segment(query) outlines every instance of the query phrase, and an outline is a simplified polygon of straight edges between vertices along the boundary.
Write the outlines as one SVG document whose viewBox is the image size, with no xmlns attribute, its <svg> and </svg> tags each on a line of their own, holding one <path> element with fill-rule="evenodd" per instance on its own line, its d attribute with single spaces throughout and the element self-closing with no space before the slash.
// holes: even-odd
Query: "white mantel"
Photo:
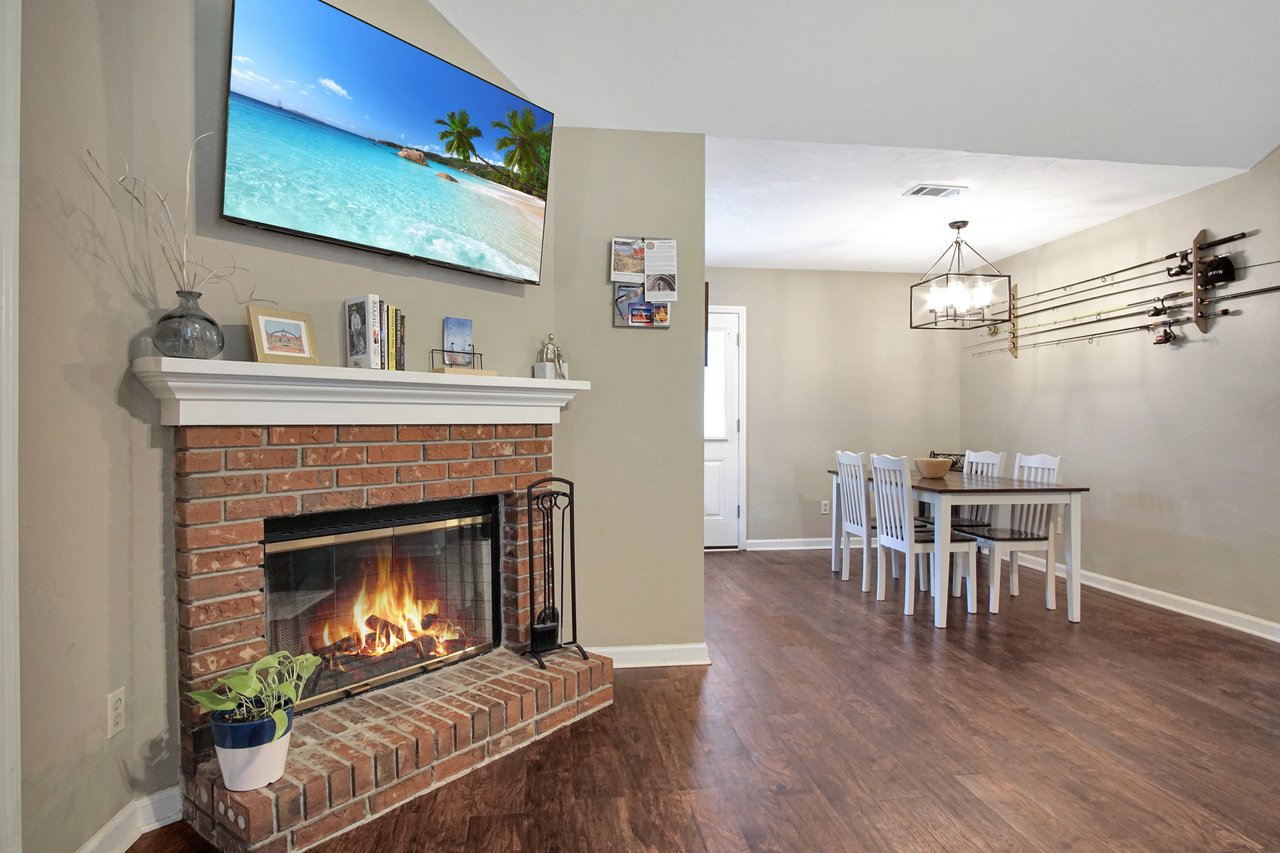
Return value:
<svg viewBox="0 0 1280 853">
<path fill-rule="evenodd" d="M 161 423 L 174 426 L 360 424 L 556 424 L 561 410 L 577 393 L 591 389 L 588 381 L 464 375 L 161 357 L 134 358 L 131 371 L 161 403 Z"/>
</svg>

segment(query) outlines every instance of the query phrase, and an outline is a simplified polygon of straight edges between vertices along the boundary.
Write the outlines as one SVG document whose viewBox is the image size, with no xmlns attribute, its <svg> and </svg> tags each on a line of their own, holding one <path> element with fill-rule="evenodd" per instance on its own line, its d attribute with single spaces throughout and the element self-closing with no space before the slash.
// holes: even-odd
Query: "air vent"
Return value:
<svg viewBox="0 0 1280 853">
<path fill-rule="evenodd" d="M 968 188 L 961 186 L 940 185 L 932 184 L 917 184 L 906 191 L 903 195 L 908 196 L 943 198 L 948 198 L 956 195 Z"/>
</svg>

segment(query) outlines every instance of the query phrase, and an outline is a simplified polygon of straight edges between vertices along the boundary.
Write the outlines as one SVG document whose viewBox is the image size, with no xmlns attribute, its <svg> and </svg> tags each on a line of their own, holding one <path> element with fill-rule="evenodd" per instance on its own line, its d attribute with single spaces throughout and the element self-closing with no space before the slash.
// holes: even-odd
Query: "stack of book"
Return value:
<svg viewBox="0 0 1280 853">
<path fill-rule="evenodd" d="M 405 370 L 405 314 L 373 293 L 345 300 L 344 315 L 346 334 L 346 366 L 371 369 Z"/>
</svg>

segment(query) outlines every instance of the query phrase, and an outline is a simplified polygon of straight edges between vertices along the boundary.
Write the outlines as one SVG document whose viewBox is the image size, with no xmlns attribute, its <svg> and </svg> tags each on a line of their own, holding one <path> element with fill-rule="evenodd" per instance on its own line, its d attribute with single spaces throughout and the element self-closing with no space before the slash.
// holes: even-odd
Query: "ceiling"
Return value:
<svg viewBox="0 0 1280 853">
<path fill-rule="evenodd" d="M 987 0 L 966 4 L 929 0 L 809 0 L 784 5 L 753 0 L 654 0 L 624 4 L 618 0 L 430 1 L 531 100 L 555 112 L 557 125 L 707 134 L 707 251 L 709 265 L 920 271 L 946 246 L 948 219 L 971 218 L 970 240 L 992 261 L 1250 168 L 1280 143 L 1280 3 L 1275 0 Z M 901 193 L 916 182 L 964 183 L 971 191 L 951 199 L 902 199 Z"/>
</svg>

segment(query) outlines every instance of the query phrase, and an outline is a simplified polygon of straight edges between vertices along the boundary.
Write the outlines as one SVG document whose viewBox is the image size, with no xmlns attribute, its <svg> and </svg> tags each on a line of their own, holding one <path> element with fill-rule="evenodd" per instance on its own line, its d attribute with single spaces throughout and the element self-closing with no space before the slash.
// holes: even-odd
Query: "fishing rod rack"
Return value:
<svg viewBox="0 0 1280 853">
<path fill-rule="evenodd" d="M 1169 345 L 1180 340 L 1175 328 L 1193 323 L 1201 334 L 1208 333 L 1215 319 L 1231 315 L 1231 309 L 1221 303 L 1280 291 L 1280 285 L 1219 295 L 1218 289 L 1237 280 L 1237 272 L 1279 261 L 1237 266 L 1231 259 L 1234 249 L 1215 254 L 1213 250 L 1252 236 L 1245 231 L 1209 241 L 1203 229 L 1192 240 L 1191 247 L 1090 278 L 1020 296 L 1016 284 L 1010 287 L 1009 307 L 1010 321 L 988 328 L 988 336 L 997 337 L 1004 331 L 1005 341 L 997 345 L 989 339 L 963 347 L 975 357 L 1008 353 L 1016 359 L 1020 350 L 1083 341 L 1092 342 L 1105 337 L 1144 331 L 1155 334 L 1154 345 Z M 1138 294 L 1174 282 L 1177 289 L 1157 295 L 1144 295 L 1131 301 L 1056 319 L 1064 309 L 1126 294 Z M 1142 317 L 1145 321 L 1122 327 L 1107 325 L 1097 329 L 1061 336 L 1064 332 Z M 1029 324 L 1026 320 L 1041 315 L 1047 315 Z M 1125 283 L 1133 286 L 1115 289 Z"/>
<path fill-rule="evenodd" d="M 531 484 L 526 489 L 529 579 L 530 647 L 528 653 L 542 669 L 547 669 L 542 655 L 564 648 L 574 648 L 584 660 L 589 658 L 577 638 L 575 535 L 574 518 L 574 484 L 568 479 L 548 476 Z M 567 615 L 568 635 L 563 634 Z M 567 599 L 568 613 L 562 611 Z"/>
</svg>

